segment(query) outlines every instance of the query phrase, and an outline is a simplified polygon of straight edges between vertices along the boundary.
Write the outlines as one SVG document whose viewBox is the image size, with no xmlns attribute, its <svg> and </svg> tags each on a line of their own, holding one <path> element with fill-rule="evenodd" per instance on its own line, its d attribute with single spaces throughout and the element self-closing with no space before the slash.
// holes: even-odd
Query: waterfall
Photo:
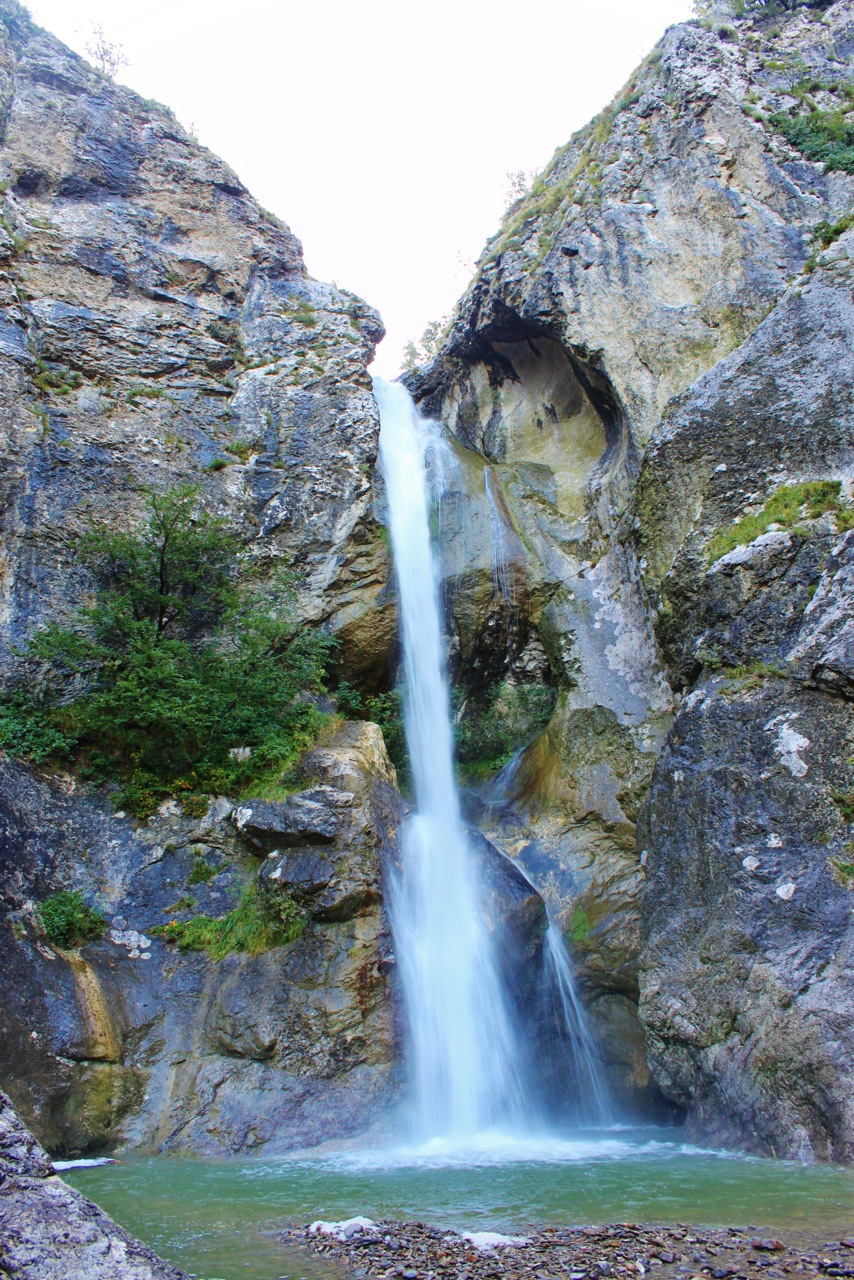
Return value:
<svg viewBox="0 0 854 1280">
<path fill-rule="evenodd" d="M 491 468 L 487 467 L 484 471 L 484 488 L 490 520 L 491 552 L 494 594 L 503 598 L 508 607 L 515 606 L 515 586 L 514 547 L 495 492 L 495 484 Z"/>
<path fill-rule="evenodd" d="M 596 1124 L 609 1124 L 612 1118 L 609 1100 L 599 1077 L 593 1045 L 584 1008 L 578 995 L 570 959 L 559 926 L 550 917 L 544 945 L 545 979 L 553 1007 L 553 1013 L 572 1063 L 579 1091 L 578 1119 L 582 1122 Z"/>
<path fill-rule="evenodd" d="M 415 1124 L 420 1138 L 467 1139 L 491 1129 L 529 1133 L 537 1127 L 537 1112 L 530 1095 L 510 1003 L 503 986 L 496 949 L 482 912 L 478 866 L 463 825 L 453 767 L 453 738 L 442 632 L 438 570 L 430 538 L 431 497 L 428 469 L 441 482 L 450 470 L 449 450 L 438 426 L 422 418 L 404 387 L 375 378 L 373 387 L 381 415 L 380 458 L 387 491 L 389 524 L 398 594 L 405 683 L 404 722 L 417 809 L 402 832 L 402 866 L 391 878 L 389 908 L 406 1011 Z M 556 926 L 551 925 L 545 943 L 546 981 L 552 1016 L 564 1029 L 582 1098 L 592 1098 L 589 1120 L 605 1121 L 608 1107 L 598 1084 L 591 1047 L 566 950 Z"/>
<path fill-rule="evenodd" d="M 478 869 L 467 844 L 453 771 L 453 741 L 440 616 L 438 577 L 430 540 L 427 450 L 443 448 L 439 434 L 420 417 L 404 387 L 375 380 L 374 388 L 381 415 L 380 456 L 387 489 L 390 531 L 398 591 L 406 692 L 404 718 L 417 809 L 403 832 L 403 869 L 392 888 L 390 912 L 407 1013 L 416 1122 L 422 1136 L 464 1138 L 494 1127 L 517 1127 L 529 1111 L 519 1051 L 494 949 L 479 907 Z"/>
</svg>

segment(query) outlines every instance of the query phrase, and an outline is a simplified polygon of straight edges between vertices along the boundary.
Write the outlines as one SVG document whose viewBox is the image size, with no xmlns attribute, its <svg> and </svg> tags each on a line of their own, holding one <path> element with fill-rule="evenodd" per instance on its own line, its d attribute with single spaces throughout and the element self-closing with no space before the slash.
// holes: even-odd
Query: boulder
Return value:
<svg viewBox="0 0 854 1280">
<path fill-rule="evenodd" d="M 186 1273 L 161 1259 L 111 1220 L 102 1210 L 60 1180 L 46 1152 L 24 1126 L 6 1095 L 0 1092 L 0 1271 L 16 1280 L 120 1280 L 190 1280 Z"/>
</svg>

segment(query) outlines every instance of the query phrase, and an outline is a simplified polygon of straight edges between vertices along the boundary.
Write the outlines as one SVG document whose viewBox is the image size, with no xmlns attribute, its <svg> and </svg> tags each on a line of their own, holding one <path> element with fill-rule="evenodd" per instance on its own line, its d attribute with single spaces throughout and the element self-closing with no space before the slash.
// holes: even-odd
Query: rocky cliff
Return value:
<svg viewBox="0 0 854 1280">
<path fill-rule="evenodd" d="M 225 164 L 198 145 L 166 109 L 116 85 L 31 22 L 14 0 L 0 5 L 0 92 L 2 96 L 0 398 L 2 406 L 3 611 L 1 637 L 6 655 L 43 618 L 59 616 L 87 590 L 70 548 L 91 519 L 133 524 L 146 486 L 202 484 L 207 509 L 227 518 L 262 568 L 287 557 L 304 572 L 303 615 L 340 633 L 355 670 L 370 677 L 385 664 L 388 636 L 379 624 L 389 556 L 371 511 L 378 419 L 366 367 L 383 332 L 377 313 L 351 294 L 312 279 L 306 272 L 299 243 L 284 224 L 261 208 Z"/>
<path fill-rule="evenodd" d="M 395 617 L 388 600 L 389 552 L 373 513 L 378 418 L 366 366 L 383 331 L 377 314 L 353 295 L 310 278 L 290 229 L 260 207 L 230 169 L 195 142 L 168 110 L 112 83 L 33 23 L 15 0 L 0 2 L 0 92 L 2 96 L 0 264 L 0 417 L 2 421 L 2 593 L 0 666 L 13 672 L 21 645 L 44 621 L 68 618 L 94 588 L 75 551 L 78 537 L 93 522 L 133 528 L 150 491 L 197 485 L 202 509 L 226 522 L 261 576 L 287 561 L 300 574 L 300 615 L 338 635 L 349 673 L 370 689 L 383 680 Z M 388 937 L 381 904 L 382 860 L 393 845 L 400 801 L 378 729 L 356 725 L 340 731 L 309 763 L 302 795 L 262 807 L 215 800 L 194 820 L 169 802 L 149 822 L 134 822 L 67 774 L 36 774 L 8 761 L 0 769 L 3 1081 L 50 1150 L 76 1152 L 120 1140 L 210 1150 L 251 1149 L 273 1138 L 289 1146 L 367 1123 L 394 1086 L 394 1028 L 387 984 Z M 185 952 L 150 932 L 171 922 L 228 915 L 254 886 L 272 905 L 282 884 L 308 921 L 298 945 L 215 961 L 204 952 Z M 110 923 L 106 937 L 79 949 L 48 944 L 36 906 L 60 887 L 98 903 Z M 278 847 L 292 851 L 287 867 L 266 855 Z"/>
<path fill-rule="evenodd" d="M 6 1096 L 0 1093 L 0 1264 L 4 1275 L 20 1280 L 111 1280 L 190 1280 L 183 1271 L 160 1260 L 145 1246 L 131 1237 L 96 1206 L 61 1181 L 57 1176 L 49 1157 L 23 1125 Z"/>
<path fill-rule="evenodd" d="M 644 1114 L 685 1113 L 692 1134 L 773 1154 L 852 1160 L 851 975 L 854 789 L 851 773 L 852 338 L 854 19 L 851 0 L 770 15 L 709 17 L 671 29 L 611 106 L 560 150 L 490 241 L 437 359 L 407 379 L 418 401 L 450 427 L 455 453 L 436 512 L 461 748 L 469 753 L 472 819 L 541 891 L 571 944 L 585 1002 L 615 1097 Z M 4 317 L 0 338 L 3 445 L 3 665 L 44 620 L 67 617 L 94 589 L 73 548 L 92 517 L 120 527 L 138 520 L 146 490 L 195 483 L 205 509 L 225 519 L 261 576 L 286 559 L 301 571 L 301 617 L 338 635 L 337 661 L 351 707 L 391 685 L 395 664 L 395 610 L 376 456 L 378 421 L 366 368 L 382 326 L 364 302 L 307 276 L 296 240 L 161 108 L 114 85 L 33 25 L 13 0 L 1 0 Z M 338 719 L 275 800 L 211 798 L 200 817 L 169 801 L 149 820 L 132 820 L 70 774 L 0 765 L 3 1082 L 52 1150 L 119 1143 L 213 1151 L 280 1150 L 371 1124 L 399 1086 L 393 960 L 383 908 L 383 871 L 395 859 L 402 802 L 377 728 Z M 298 911 L 303 935 L 254 955 L 180 949 L 188 921 L 239 912 L 248 892 L 272 914 Z M 105 910 L 110 932 L 75 949 L 49 943 L 36 908 L 57 887 L 80 891 Z M 536 953 L 543 906 L 528 882 L 484 843 L 498 878 L 487 909 L 512 920 L 515 955 Z M 511 741 L 520 749 L 498 778 L 484 783 Z M 531 1028 L 547 1067 L 548 1027 Z"/>
<path fill-rule="evenodd" d="M 850 599 L 847 568 L 854 441 L 850 245 L 854 16 L 850 0 L 771 15 L 762 4 L 740 19 L 710 5 L 716 16 L 670 29 L 612 105 L 557 153 L 487 246 L 437 359 L 408 377 L 417 399 L 454 430 L 460 462 L 448 519 L 441 522 L 455 663 L 468 708 L 497 686 L 551 685 L 557 700 L 549 726 L 502 777 L 482 820 L 541 886 L 573 942 L 586 1001 L 619 1093 L 654 1104 L 655 1085 L 687 1112 L 691 1133 L 770 1152 L 851 1159 L 850 1000 Z M 487 553 L 466 554 L 465 530 Z"/>
</svg>

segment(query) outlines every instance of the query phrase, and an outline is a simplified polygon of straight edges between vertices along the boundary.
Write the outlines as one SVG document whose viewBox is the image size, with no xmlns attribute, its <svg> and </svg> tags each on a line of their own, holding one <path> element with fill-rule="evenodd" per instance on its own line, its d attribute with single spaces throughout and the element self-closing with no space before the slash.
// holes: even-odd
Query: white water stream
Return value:
<svg viewBox="0 0 854 1280">
<path fill-rule="evenodd" d="M 403 832 L 403 868 L 391 886 L 391 915 L 409 1029 L 409 1057 L 417 1139 L 467 1140 L 493 1129 L 520 1134 L 539 1128 L 508 998 L 503 988 L 494 942 L 481 911 L 478 867 L 465 835 L 453 767 L 453 741 L 441 622 L 438 573 L 430 537 L 431 496 L 427 464 L 440 477 L 449 451 L 438 427 L 422 419 L 404 387 L 374 379 L 374 391 L 381 413 L 380 455 L 388 499 L 390 531 L 398 593 L 406 695 L 404 719 L 417 808 Z M 562 1008 L 579 1067 L 576 1034 L 584 1022 L 559 930 L 547 946 L 553 991 Z M 586 1040 L 578 1073 L 581 1086 L 584 1063 L 595 1078 L 589 1044 Z M 605 1118 L 604 1107 L 594 1117 L 600 1122 Z"/>
</svg>

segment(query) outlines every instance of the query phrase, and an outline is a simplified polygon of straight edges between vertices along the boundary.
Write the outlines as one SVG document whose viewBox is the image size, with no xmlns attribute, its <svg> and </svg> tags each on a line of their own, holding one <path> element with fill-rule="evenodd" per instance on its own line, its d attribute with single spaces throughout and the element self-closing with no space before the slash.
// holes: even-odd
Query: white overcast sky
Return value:
<svg viewBox="0 0 854 1280">
<path fill-rule="evenodd" d="M 485 240 L 496 230 L 506 199 L 507 173 L 542 169 L 555 148 L 610 100 L 668 25 L 691 16 L 691 0 L 401 0 L 26 0 L 35 19 L 82 53 L 97 23 L 129 60 L 117 78 L 144 95 L 164 102 L 237 172 L 262 203 L 285 220 L 302 241 L 311 274 L 355 291 L 381 311 L 388 333 L 374 368 L 388 375 L 396 372 L 405 341 L 418 338 L 427 323 L 449 312 L 465 285 Z"/>
</svg>

